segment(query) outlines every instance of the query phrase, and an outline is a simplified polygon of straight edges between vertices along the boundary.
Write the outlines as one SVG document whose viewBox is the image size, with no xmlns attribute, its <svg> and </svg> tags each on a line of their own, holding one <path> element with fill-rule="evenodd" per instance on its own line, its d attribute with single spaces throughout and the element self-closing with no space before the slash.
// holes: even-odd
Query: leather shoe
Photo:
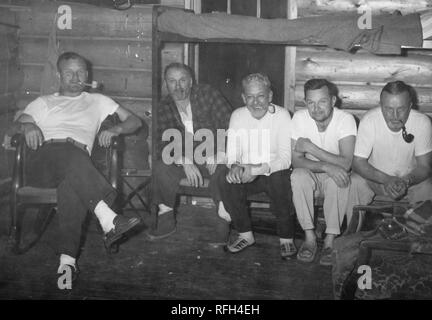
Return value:
<svg viewBox="0 0 432 320">
<path fill-rule="evenodd" d="M 107 234 L 105 234 L 104 240 L 105 246 L 106 248 L 110 248 L 112 244 L 119 240 L 124 236 L 126 232 L 130 231 L 132 229 L 140 223 L 140 219 L 136 217 L 127 218 L 127 217 L 119 215 L 118 215 L 113 219 L 114 228 L 110 230 Z"/>
</svg>

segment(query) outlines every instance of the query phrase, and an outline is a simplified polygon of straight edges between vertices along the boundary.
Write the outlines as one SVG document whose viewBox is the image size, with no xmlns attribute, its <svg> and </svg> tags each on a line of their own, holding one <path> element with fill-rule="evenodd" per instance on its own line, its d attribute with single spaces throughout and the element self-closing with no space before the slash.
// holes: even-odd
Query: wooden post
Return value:
<svg viewBox="0 0 432 320">
<path fill-rule="evenodd" d="M 286 46 L 285 51 L 284 82 L 284 106 L 293 114 L 295 110 L 295 89 L 296 79 L 295 75 L 296 55 L 296 46 Z M 287 19 L 293 19 L 297 18 L 297 5 L 296 0 L 287 0 Z"/>
</svg>

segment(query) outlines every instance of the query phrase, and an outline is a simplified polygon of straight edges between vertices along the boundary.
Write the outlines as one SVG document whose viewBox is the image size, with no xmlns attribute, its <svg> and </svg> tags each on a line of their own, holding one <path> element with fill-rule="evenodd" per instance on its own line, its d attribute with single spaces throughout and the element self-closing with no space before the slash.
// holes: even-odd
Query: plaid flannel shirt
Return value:
<svg viewBox="0 0 432 320">
<path fill-rule="evenodd" d="M 191 89 L 190 99 L 193 118 L 193 123 L 194 133 L 201 129 L 208 129 L 212 131 L 214 137 L 215 155 L 217 151 L 217 129 L 228 129 L 230 117 L 232 112 L 232 108 L 228 102 L 219 91 L 208 85 L 200 84 L 194 84 Z M 157 114 L 157 135 L 155 140 L 157 153 L 156 158 L 161 161 L 162 150 L 170 141 L 162 141 L 162 135 L 165 130 L 170 129 L 176 129 L 180 131 L 182 135 L 182 154 L 184 157 L 185 147 L 185 127 L 182 122 L 178 110 L 172 97 L 168 95 L 159 103 Z M 201 142 L 194 142 L 194 150 Z"/>
</svg>

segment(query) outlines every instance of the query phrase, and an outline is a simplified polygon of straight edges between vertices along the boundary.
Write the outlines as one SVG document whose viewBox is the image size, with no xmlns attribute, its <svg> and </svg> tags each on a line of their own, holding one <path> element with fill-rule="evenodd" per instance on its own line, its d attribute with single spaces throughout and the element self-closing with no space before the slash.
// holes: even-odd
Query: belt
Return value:
<svg viewBox="0 0 432 320">
<path fill-rule="evenodd" d="M 69 138 L 61 139 L 52 139 L 46 140 L 45 139 L 44 144 L 59 143 L 70 143 L 75 146 L 87 152 L 87 145 L 81 143 L 73 139 L 68 137 Z"/>
</svg>

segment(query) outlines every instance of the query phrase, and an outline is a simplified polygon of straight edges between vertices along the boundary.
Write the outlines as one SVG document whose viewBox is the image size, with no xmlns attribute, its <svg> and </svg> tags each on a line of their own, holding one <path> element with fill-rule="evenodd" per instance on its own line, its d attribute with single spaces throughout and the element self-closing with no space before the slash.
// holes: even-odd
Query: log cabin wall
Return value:
<svg viewBox="0 0 432 320">
<path fill-rule="evenodd" d="M 376 106 L 379 100 L 379 95 L 382 88 L 388 81 L 402 80 L 413 86 L 418 94 L 420 110 L 432 117 L 432 51 L 422 50 L 405 50 L 402 56 L 377 56 L 361 50 L 354 54 L 328 49 L 308 47 L 297 47 L 295 70 L 296 83 L 295 90 L 295 109 L 304 107 L 304 100 L 303 85 L 309 78 L 326 78 L 334 82 L 338 85 L 340 96 L 343 100 L 343 107 L 360 116 L 367 110 Z M 317 15 L 328 15 L 346 12 L 354 13 L 366 3 L 371 10 L 373 14 L 393 13 L 397 11 L 405 14 L 432 9 L 432 0 L 370 0 L 366 1 L 358 0 L 297 0 L 298 17 L 307 17 Z"/>
<path fill-rule="evenodd" d="M 149 168 L 149 150 L 151 150 L 151 98 L 152 18 L 152 5 L 135 5 L 130 9 L 122 11 L 112 9 L 106 6 L 101 7 L 79 3 L 54 1 L 40 2 L 21 2 L 19 6 L 3 0 L 0 9 L 1 17 L 14 16 L 14 22 L 19 28 L 19 60 L 24 76 L 24 81 L 19 86 L 16 107 L 21 110 L 41 93 L 42 82 L 49 82 L 49 78 L 53 78 L 45 68 L 51 52 L 55 51 L 55 43 L 58 47 L 58 53 L 73 51 L 80 53 L 92 63 L 92 79 L 97 81 L 101 86 L 98 91 L 112 98 L 142 119 L 145 124 L 138 134 L 127 137 L 123 165 L 124 169 L 140 170 Z M 68 4 L 72 10 L 72 29 L 61 30 L 56 25 L 56 13 L 61 4 Z M 183 60 L 183 46 L 169 44 L 163 52 L 163 64 Z M 183 7 L 183 0 L 162 0 L 160 4 Z M 127 181 L 134 187 L 142 182 L 142 178 L 131 178 Z M 44 84 L 44 92 L 51 92 L 50 87 L 57 87 L 57 82 Z"/>
<path fill-rule="evenodd" d="M 9 124 L 13 118 L 14 113 L 16 109 L 16 98 L 22 83 L 23 75 L 18 64 L 17 54 L 18 50 L 18 28 L 14 26 L 15 20 L 14 14 L 6 17 L 2 17 L 0 25 L 0 113 L 0 138 L 2 141 Z M 0 195 L 3 195 L 8 189 L 12 167 L 12 160 L 11 153 L 2 148 L 0 150 Z"/>
</svg>

